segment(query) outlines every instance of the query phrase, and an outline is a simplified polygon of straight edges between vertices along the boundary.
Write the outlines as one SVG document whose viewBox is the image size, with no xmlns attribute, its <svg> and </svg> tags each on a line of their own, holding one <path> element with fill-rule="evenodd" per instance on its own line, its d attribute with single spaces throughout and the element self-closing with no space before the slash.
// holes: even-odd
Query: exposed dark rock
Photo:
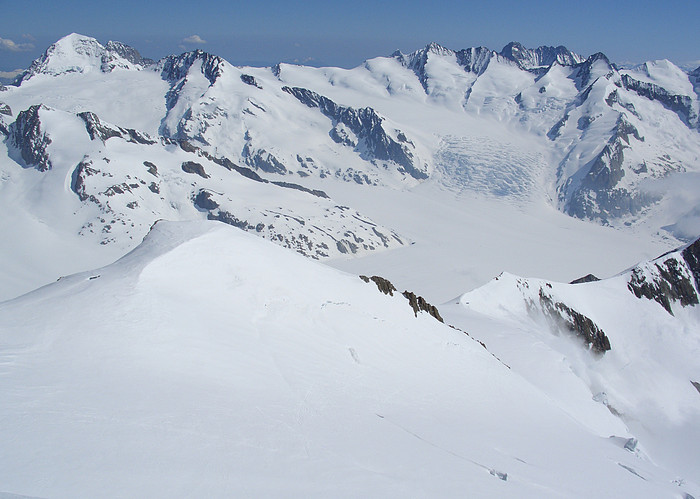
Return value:
<svg viewBox="0 0 700 499">
<path fill-rule="evenodd" d="M 184 172 L 198 175 L 205 179 L 210 177 L 205 171 L 203 166 L 199 163 L 192 161 L 187 161 L 182 163 L 181 168 Z"/>
<path fill-rule="evenodd" d="M 388 280 L 380 276 L 376 276 L 368 277 L 360 274 L 359 278 L 368 283 L 371 281 L 375 283 L 378 289 L 383 293 L 388 295 L 393 296 L 393 292 L 397 290 L 393 284 Z"/>
<path fill-rule="evenodd" d="M 139 52 L 136 49 L 121 42 L 115 41 L 108 41 L 105 48 L 109 51 L 118 55 L 130 62 L 136 65 L 147 66 L 156 63 L 151 59 L 143 58 Z"/>
<path fill-rule="evenodd" d="M 19 113 L 16 120 L 8 128 L 8 134 L 10 142 L 18 151 L 26 167 L 33 167 L 40 171 L 46 171 L 52 168 L 52 164 L 47 151 L 47 147 L 52 142 L 43 129 L 39 112 L 42 109 L 48 109 L 41 105 L 34 105 L 28 109 Z"/>
<path fill-rule="evenodd" d="M 246 221 L 239 219 L 229 212 L 220 210 L 218 210 L 217 213 L 208 212 L 207 219 L 212 220 L 217 220 L 232 226 L 242 229 L 246 230 L 254 227 Z"/>
<path fill-rule="evenodd" d="M 219 208 L 219 204 L 211 198 L 211 193 L 205 190 L 200 190 L 193 200 L 194 204 L 199 208 L 203 210 L 213 210 Z"/>
<path fill-rule="evenodd" d="M 644 297 L 660 304 L 669 314 L 673 315 L 672 302 L 679 301 L 682 306 L 697 305 L 699 300 L 696 288 L 686 274 L 683 264 L 673 257 L 655 263 L 648 273 L 638 267 L 633 269 L 628 284 L 628 289 L 638 298 Z M 698 283 L 696 274 L 700 269 L 697 258 L 700 247 L 700 243 L 697 241 L 681 252 L 693 278 Z"/>
<path fill-rule="evenodd" d="M 516 63 L 521 69 L 528 70 L 532 70 L 541 67 L 547 67 L 555 63 L 566 66 L 572 66 L 583 61 L 582 57 L 570 51 L 564 46 L 553 47 L 551 46 L 541 46 L 535 49 L 529 49 L 517 42 L 509 42 L 502 50 L 499 55 Z"/>
<path fill-rule="evenodd" d="M 297 184 L 281 181 L 272 181 L 271 183 L 280 187 L 292 189 L 301 191 L 321 198 L 330 199 L 330 198 L 324 191 L 320 190 L 313 190 L 302 186 Z"/>
<path fill-rule="evenodd" d="M 179 55 L 171 55 L 159 61 L 159 66 L 161 70 L 161 77 L 165 80 L 171 82 L 176 82 L 186 77 L 190 69 L 196 61 L 201 60 L 202 64 L 201 69 L 202 73 L 212 85 L 222 74 L 225 61 L 219 57 L 198 49 L 193 51 L 184 53 Z"/>
<path fill-rule="evenodd" d="M 397 51 L 392 55 L 403 65 L 414 72 L 418 78 L 426 93 L 428 92 L 428 77 L 425 68 L 430 54 L 441 55 L 449 55 L 454 54 L 454 51 L 444 47 L 437 43 L 431 42 L 424 48 L 407 55 Z"/>
<path fill-rule="evenodd" d="M 181 147 L 185 144 L 187 145 L 183 146 L 188 148 L 190 152 L 195 152 L 215 163 L 231 171 L 235 171 L 245 177 L 258 182 L 267 183 L 268 181 L 259 176 L 259 175 L 249 168 L 237 165 L 227 158 L 222 158 L 216 157 L 186 141 L 181 141 Z"/>
<path fill-rule="evenodd" d="M 594 353 L 602 354 L 611 349 L 610 341 L 605 334 L 591 319 L 567 306 L 563 303 L 554 301 L 552 297 L 546 293 L 542 288 L 539 292 L 539 305 L 546 318 L 553 326 L 570 332 L 584 341 Z"/>
<path fill-rule="evenodd" d="M 424 311 L 439 321 L 444 322 L 437 308 L 429 303 L 422 297 L 417 295 L 412 292 L 404 291 L 403 296 L 407 298 L 412 309 L 417 318 L 417 313 L 420 311 Z"/>
<path fill-rule="evenodd" d="M 700 291 L 700 238 L 682 250 L 682 256 L 693 276 L 695 283 L 696 289 Z"/>
<path fill-rule="evenodd" d="M 414 156 L 410 149 L 412 143 L 405 138 L 405 134 L 401 133 L 404 140 L 400 141 L 395 140 L 387 134 L 382 125 L 383 119 L 371 107 L 356 109 L 339 105 L 327 98 L 305 88 L 284 86 L 282 90 L 297 98 L 303 104 L 311 108 L 317 108 L 334 122 L 334 127 L 341 123 L 348 127 L 362 143 L 366 151 L 373 157 L 380 160 L 392 161 L 402 167 L 408 174 L 417 179 L 427 179 L 427 174 L 414 164 Z"/>
<path fill-rule="evenodd" d="M 615 66 L 610 61 L 605 54 L 599 52 L 590 56 L 589 58 L 582 62 L 573 66 L 576 70 L 573 74 L 573 78 L 576 82 L 578 90 L 588 87 L 591 82 L 592 84 L 592 69 L 595 63 L 601 61 L 608 67 L 610 71 L 615 71 Z M 585 100 L 588 95 L 582 95 L 580 100 Z M 590 93 L 590 88 L 587 89 Z"/>
<path fill-rule="evenodd" d="M 13 114 L 11 109 L 9 105 L 5 103 L 1 102 L 0 103 L 0 114 L 8 116 L 12 116 Z"/>
<path fill-rule="evenodd" d="M 151 182 L 148 187 L 152 192 L 158 194 L 160 193 L 160 189 L 158 185 L 154 182 Z"/>
<path fill-rule="evenodd" d="M 72 175 L 71 188 L 74 193 L 76 193 L 81 201 L 89 200 L 98 203 L 97 199 L 92 195 L 88 195 L 86 192 L 86 178 L 98 174 L 98 170 L 92 168 L 92 161 L 86 160 L 82 160 L 75 169 Z"/>
<path fill-rule="evenodd" d="M 171 86 L 166 95 L 166 107 L 168 111 L 172 109 L 179 100 L 180 94 L 187 81 L 187 76 L 191 68 L 197 60 L 201 61 L 201 72 L 207 79 L 212 86 L 223 72 L 225 61 L 219 57 L 197 49 L 197 50 L 176 56 L 169 56 L 159 61 L 159 67 L 161 71 L 161 77 L 165 80 L 169 82 Z"/>
<path fill-rule="evenodd" d="M 437 308 L 426 301 L 423 297 L 419 296 L 412 292 L 405 291 L 401 294 L 408 300 L 416 318 L 419 311 L 423 311 L 426 312 L 440 322 L 444 322 Z M 398 289 L 388 280 L 382 277 L 376 275 L 371 277 L 360 275 L 360 279 L 367 283 L 372 281 L 382 293 L 392 296 L 394 291 Z"/>
<path fill-rule="evenodd" d="M 157 168 L 155 164 L 149 161 L 144 161 L 143 164 L 147 167 L 147 171 L 152 175 L 157 177 L 158 176 L 158 172 Z"/>
<path fill-rule="evenodd" d="M 94 113 L 88 112 L 82 112 L 77 115 L 85 122 L 86 129 L 91 139 L 92 140 L 99 139 L 103 142 L 112 137 L 122 137 L 122 134 L 117 130 L 111 127 L 103 126 L 98 117 Z"/>
<path fill-rule="evenodd" d="M 346 129 L 338 125 L 333 127 L 329 133 L 329 135 L 334 142 L 350 147 L 356 147 L 357 143 L 353 137 L 348 134 Z"/>
<path fill-rule="evenodd" d="M 249 141 L 244 147 L 243 151 L 243 155 L 247 164 L 268 173 L 287 174 L 287 169 L 284 164 L 279 161 L 275 156 L 264 149 L 260 149 L 253 151 Z"/>
<path fill-rule="evenodd" d="M 128 142 L 149 145 L 157 143 L 145 134 L 133 129 L 127 129 L 105 124 L 101 122 L 96 114 L 89 112 L 82 112 L 77 115 L 85 122 L 86 129 L 92 141 L 98 139 L 104 142 L 110 138 L 117 137 L 122 138 Z"/>
<path fill-rule="evenodd" d="M 242 74 L 240 77 L 241 81 L 244 83 L 255 87 L 261 89 L 263 88 L 256 80 L 253 76 L 245 74 Z"/>
<path fill-rule="evenodd" d="M 691 380 L 691 384 L 695 387 L 698 392 L 700 393 L 700 383 L 696 382 Z"/>
<path fill-rule="evenodd" d="M 623 166 L 624 158 L 624 150 L 629 147 L 631 136 L 642 143 L 644 139 L 630 122 L 621 115 L 610 139 L 601 152 L 582 169 L 587 172 L 573 192 L 565 207 L 565 212 L 577 218 L 598 219 L 605 221 L 609 218 L 638 213 L 645 207 L 658 200 L 658 196 L 643 192 L 635 192 L 616 187 L 625 174 Z M 572 189 L 571 179 L 560 188 L 559 195 L 562 200 L 566 199 L 568 190 Z"/>
<path fill-rule="evenodd" d="M 693 98 L 683 95 L 675 95 L 670 93 L 662 87 L 651 83 L 639 81 L 626 74 L 622 74 L 621 80 L 624 87 L 635 92 L 639 95 L 660 103 L 666 108 L 676 113 L 683 122 L 688 126 L 692 128 L 696 128 L 698 124 L 698 116 L 693 107 Z"/>
<path fill-rule="evenodd" d="M 570 115 L 567 113 L 556 123 L 552 127 L 547 133 L 547 137 L 551 140 L 555 140 L 561 135 L 561 130 L 565 125 Z"/>
<path fill-rule="evenodd" d="M 576 279 L 570 282 L 570 284 L 576 284 L 600 281 L 600 279 L 594 275 L 592 274 L 587 274 L 586 276 Z"/>
<path fill-rule="evenodd" d="M 472 47 L 474 48 L 464 49 L 456 52 L 457 61 L 459 65 L 463 67 L 465 71 L 481 75 L 485 71 L 495 53 L 486 47 Z"/>
<path fill-rule="evenodd" d="M 197 153 L 201 151 L 201 149 L 194 145 L 190 142 L 186 140 L 179 140 L 181 141 L 176 141 L 179 146 L 183 151 L 193 153 Z"/>
</svg>

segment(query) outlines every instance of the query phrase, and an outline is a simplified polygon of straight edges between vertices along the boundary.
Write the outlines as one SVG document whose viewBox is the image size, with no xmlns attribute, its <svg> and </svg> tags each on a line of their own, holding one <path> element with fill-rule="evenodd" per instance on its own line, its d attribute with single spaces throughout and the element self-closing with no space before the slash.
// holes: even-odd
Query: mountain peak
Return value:
<svg viewBox="0 0 700 499">
<path fill-rule="evenodd" d="M 427 44 L 424 50 L 426 53 L 430 53 L 438 55 L 449 55 L 455 52 L 454 51 L 443 46 L 436 42 L 431 42 Z"/>
<path fill-rule="evenodd" d="M 535 49 L 528 49 L 518 42 L 513 41 L 507 44 L 502 50 L 499 55 L 516 63 L 520 68 L 528 70 L 551 66 L 554 62 L 565 66 L 569 66 L 583 62 L 584 58 L 561 45 L 556 47 L 550 46 L 540 46 Z"/>
<path fill-rule="evenodd" d="M 110 72 L 117 68 L 124 69 L 140 69 L 149 61 L 142 58 L 136 50 L 120 42 L 109 42 L 107 47 L 103 46 L 97 39 L 76 33 L 72 33 L 60 39 L 49 47 L 42 56 L 33 61 L 29 68 L 17 77 L 17 85 L 39 74 L 45 74 L 55 76 L 68 73 L 85 73 L 95 71 Z"/>
</svg>

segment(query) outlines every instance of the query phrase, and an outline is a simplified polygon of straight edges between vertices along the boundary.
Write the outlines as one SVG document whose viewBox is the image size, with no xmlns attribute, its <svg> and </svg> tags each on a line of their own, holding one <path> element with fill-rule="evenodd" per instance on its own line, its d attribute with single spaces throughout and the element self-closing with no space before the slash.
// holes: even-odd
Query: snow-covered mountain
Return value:
<svg viewBox="0 0 700 499">
<path fill-rule="evenodd" d="M 0 261 L 0 421 L 0 496 L 217 496 L 244 495 L 479 497 L 699 497 L 700 375 L 695 360 L 700 352 L 700 201 L 699 68 L 687 74 L 666 60 L 621 70 L 601 52 L 586 58 L 560 46 L 529 49 L 513 41 L 499 52 L 481 46 L 455 51 L 434 43 L 412 53 L 372 59 L 351 70 L 280 64 L 270 68 L 237 67 L 200 49 L 152 62 L 127 45 L 71 34 L 53 45 L 8 87 L 0 87 Z"/>
<path fill-rule="evenodd" d="M 666 339 L 663 350 L 680 365 L 648 364 L 644 373 L 629 355 L 646 350 L 654 330 L 640 337 L 599 320 L 613 346 L 602 358 L 574 345 L 554 363 L 552 349 L 531 347 L 528 358 L 507 356 L 498 340 L 481 345 L 480 330 L 459 331 L 421 310 L 432 308 L 416 295 L 397 293 L 386 281 L 347 275 L 222 224 L 198 221 L 185 223 L 158 223 L 135 251 L 110 266 L 64 279 L 0 306 L 0 385 L 3 394 L 0 457 L 0 491 L 9 495 L 44 497 L 240 495 L 267 496 L 334 496 L 493 497 L 687 497 L 700 495 L 697 473 L 696 433 L 682 433 L 687 438 L 674 457 L 688 457 L 685 467 L 661 453 L 619 411 L 635 417 L 645 412 L 631 409 L 656 374 L 670 373 L 658 381 L 657 394 L 667 388 L 657 407 L 685 430 L 697 430 L 700 397 L 688 380 L 683 388 L 671 374 L 690 373 L 695 367 L 680 362 L 693 357 L 690 338 L 683 343 L 681 331 Z M 607 394 L 592 396 L 576 361 L 586 362 L 590 372 L 619 375 L 591 381 Z M 537 368 L 561 371 L 543 381 L 531 375 Z M 499 299 L 504 307 L 518 308 L 517 295 Z M 561 300 L 558 288 L 547 292 Z M 588 285 L 577 285 L 584 296 Z"/>
<path fill-rule="evenodd" d="M 606 407 L 623 421 L 634 436 L 633 449 L 643 459 L 665 462 L 679 472 L 696 474 L 700 466 L 695 450 L 700 442 L 700 434 L 697 424 L 700 411 L 700 370 L 695 359 L 700 351 L 700 239 L 692 244 L 638 265 L 612 278 L 600 280 L 592 274 L 568 284 L 502 274 L 483 287 L 465 294 L 439 308 L 445 320 L 462 328 L 486 343 L 494 354 L 576 414 L 582 394 Z"/>
<path fill-rule="evenodd" d="M 155 220 L 205 218 L 223 220 L 315 258 L 361 255 L 407 245 L 412 237 L 376 219 L 388 219 L 386 212 L 354 207 L 356 200 L 386 198 L 386 190 L 404 192 L 429 184 L 454 193 L 516 203 L 545 203 L 576 217 L 649 235 L 692 240 L 700 231 L 695 180 L 700 172 L 697 71 L 688 75 L 667 61 L 652 62 L 621 72 L 602 53 L 584 58 L 563 47 L 526 48 L 514 41 L 498 52 L 482 47 L 454 51 L 434 43 L 413 53 L 371 59 L 355 69 L 317 68 L 280 64 L 270 68 L 235 67 L 217 56 L 198 50 L 152 62 L 124 44 L 72 34 L 56 42 L 0 95 L 0 127 L 7 153 L 0 154 L 2 204 L 8 230 L 15 230 L 10 220 L 31 219 L 63 241 L 75 238 L 75 245 L 101 244 L 104 258 L 92 264 L 103 264 L 134 246 Z M 4 254 L 28 253 L 9 242 Z M 349 185 L 362 187 L 364 193 L 347 195 Z"/>
</svg>

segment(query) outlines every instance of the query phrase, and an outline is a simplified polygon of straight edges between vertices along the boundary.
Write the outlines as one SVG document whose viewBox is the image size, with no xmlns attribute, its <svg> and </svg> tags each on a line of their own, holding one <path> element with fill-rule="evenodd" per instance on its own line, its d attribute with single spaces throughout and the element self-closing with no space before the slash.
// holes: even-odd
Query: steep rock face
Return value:
<svg viewBox="0 0 700 499">
<path fill-rule="evenodd" d="M 574 66 L 575 71 L 572 76 L 577 85 L 580 90 L 584 90 L 598 78 L 615 70 L 614 66 L 605 54 L 599 52 L 592 55 L 584 61 Z"/>
<path fill-rule="evenodd" d="M 44 129 L 41 120 L 40 111 L 47 108 L 41 105 L 35 105 L 24 111 L 20 112 L 15 121 L 8 128 L 10 145 L 18 151 L 25 166 L 38 169 L 40 171 L 46 171 L 52 168 L 52 164 L 47 151 L 47 147 L 52 142 Z"/>
<path fill-rule="evenodd" d="M 418 312 L 425 312 L 440 322 L 444 322 L 444 321 L 436 307 L 425 300 L 422 296 L 418 296 L 413 292 L 405 290 L 401 295 L 408 300 L 410 306 L 413 311 L 415 316 L 418 317 Z M 387 295 L 394 296 L 394 291 L 398 290 L 389 280 L 379 276 L 368 277 L 360 274 L 359 278 L 368 284 L 371 280 L 376 285 L 379 291 Z"/>
<path fill-rule="evenodd" d="M 560 199 L 568 199 L 565 205 L 565 212 L 579 218 L 598 219 L 605 222 L 610 218 L 619 217 L 628 214 L 635 214 L 656 200 L 654 196 L 617 187 L 625 175 L 625 171 L 623 167 L 625 150 L 630 147 L 632 138 L 640 142 L 645 141 L 636 128 L 624 116 L 620 115 L 611 137 L 601 152 L 585 166 L 581 170 L 587 172 L 578 185 L 572 190 L 572 178 L 560 188 Z"/>
<path fill-rule="evenodd" d="M 551 47 L 553 46 L 541 46 L 535 49 L 529 49 L 517 42 L 511 42 L 504 47 L 500 53 L 501 56 L 517 63 L 520 68 L 528 70 L 551 66 L 555 62 L 563 66 L 571 66 L 583 62 L 585 59 L 581 56 L 569 50 L 563 46 Z"/>
<path fill-rule="evenodd" d="M 415 73 L 425 90 L 428 91 L 428 76 L 426 72 L 426 65 L 431 54 L 442 56 L 454 56 L 455 52 L 435 42 L 431 42 L 423 49 L 407 54 L 403 54 L 397 51 L 391 56 L 398 60 L 403 65 Z"/>
<path fill-rule="evenodd" d="M 522 278 L 515 278 L 515 285 L 523 297 L 529 315 L 533 317 L 543 317 L 551 330 L 557 334 L 564 332 L 572 335 L 580 340 L 593 352 L 601 355 L 611 349 L 610 341 L 604 332 L 592 319 L 556 297 L 552 284 L 546 282 L 542 283 Z M 497 281 L 503 276 L 498 276 Z"/>
<path fill-rule="evenodd" d="M 157 143 L 146 134 L 133 129 L 128 129 L 102 123 L 97 115 L 91 112 L 82 112 L 77 114 L 85 123 L 86 129 L 92 141 L 98 139 L 104 142 L 110 138 L 117 137 L 123 138 L 129 142 L 150 145 Z"/>
<path fill-rule="evenodd" d="M 700 67 L 697 68 L 689 73 L 689 79 L 693 87 L 696 94 L 700 96 Z"/>
<path fill-rule="evenodd" d="M 652 262 L 642 264 L 632 269 L 628 283 L 628 289 L 638 298 L 644 298 L 655 301 L 661 305 L 669 314 L 673 315 L 673 303 L 677 302 L 684 307 L 699 304 L 698 289 L 700 289 L 700 238 L 690 245 L 682 249 L 663 255 Z"/>
<path fill-rule="evenodd" d="M 563 303 L 556 300 L 541 287 L 539 290 L 539 308 L 530 302 L 529 306 L 542 312 L 553 327 L 567 331 L 579 338 L 594 352 L 598 354 L 602 354 L 611 349 L 610 341 L 603 331 L 588 317 L 575 310 Z"/>
<path fill-rule="evenodd" d="M 402 167 L 405 172 L 416 179 L 426 179 L 428 176 L 424 168 L 416 164 L 416 159 L 412 150 L 415 146 L 402 132 L 398 131 L 395 139 L 389 135 L 383 126 L 383 119 L 371 108 L 365 108 L 357 109 L 341 106 L 329 99 L 305 88 L 284 86 L 282 90 L 297 98 L 302 103 L 311 108 L 318 108 L 322 113 L 333 121 L 336 128 L 338 124 L 344 125 L 359 139 L 370 156 L 379 160 L 392 161 Z M 338 132 L 335 127 L 336 137 Z"/>
<path fill-rule="evenodd" d="M 473 48 L 459 50 L 455 54 L 459 65 L 463 67 L 466 72 L 474 73 L 480 76 L 485 71 L 494 56 L 494 52 L 486 47 L 471 47 Z"/>
<path fill-rule="evenodd" d="M 201 73 L 205 76 L 211 85 L 222 75 L 225 61 L 219 57 L 198 49 L 178 55 L 169 56 L 159 61 L 157 69 L 159 70 L 163 79 L 174 84 L 187 77 L 190 70 L 196 63 L 201 63 Z"/>
<path fill-rule="evenodd" d="M 105 48 L 109 52 L 117 55 L 135 65 L 144 67 L 149 66 L 155 63 L 152 59 L 144 58 L 136 49 L 121 42 L 115 41 L 108 41 Z"/>
<path fill-rule="evenodd" d="M 694 128 L 698 128 L 698 116 L 692 105 L 693 102 L 690 96 L 682 95 L 674 95 L 658 85 L 652 83 L 639 81 L 626 74 L 622 74 L 621 79 L 623 86 L 650 100 L 659 102 L 666 108 L 676 113 L 687 126 Z"/>
<path fill-rule="evenodd" d="M 119 42 L 109 42 L 106 48 L 93 38 L 73 33 L 61 39 L 49 47 L 42 56 L 32 62 L 29 68 L 17 77 L 15 84 L 18 85 L 40 74 L 57 75 L 68 73 L 81 73 L 93 71 L 110 72 L 116 69 L 130 69 L 134 70 L 143 69 L 150 61 L 143 59 L 135 49 Z"/>
</svg>

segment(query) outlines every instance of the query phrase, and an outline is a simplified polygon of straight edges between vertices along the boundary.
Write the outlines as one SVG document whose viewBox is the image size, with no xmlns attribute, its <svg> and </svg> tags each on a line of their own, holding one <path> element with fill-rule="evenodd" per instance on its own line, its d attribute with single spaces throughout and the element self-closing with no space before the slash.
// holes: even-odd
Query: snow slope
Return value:
<svg viewBox="0 0 700 499">
<path fill-rule="evenodd" d="M 576 412 L 503 363 L 475 340 L 421 312 L 415 316 L 404 297 L 383 295 L 373 284 L 329 268 L 223 224 L 199 221 L 183 223 L 158 223 L 138 248 L 111 266 L 72 276 L 0 306 L 0 421 L 0 492 L 34 497 L 187 497 L 196 496 L 413 497 L 675 497 L 700 494 L 697 480 L 623 448 L 631 434 L 605 406 L 583 397 Z"/>
<path fill-rule="evenodd" d="M 581 402 L 596 401 L 620 418 L 637 441 L 639 457 L 669 467 L 686 477 L 697 481 L 700 464 L 696 450 L 700 444 L 700 381 L 700 371 L 696 360 L 700 350 L 700 308 L 698 304 L 700 241 L 690 247 L 666 254 L 652 261 L 642 263 L 614 277 L 605 280 L 575 284 L 566 284 L 502 274 L 486 285 L 439 307 L 446 321 L 466 330 L 489 346 L 491 351 L 527 379 L 545 391 L 572 414 L 581 414 Z M 593 355 L 581 346 L 582 335 L 599 330 L 607 339 L 600 345 L 610 350 L 601 355 Z"/>
</svg>

